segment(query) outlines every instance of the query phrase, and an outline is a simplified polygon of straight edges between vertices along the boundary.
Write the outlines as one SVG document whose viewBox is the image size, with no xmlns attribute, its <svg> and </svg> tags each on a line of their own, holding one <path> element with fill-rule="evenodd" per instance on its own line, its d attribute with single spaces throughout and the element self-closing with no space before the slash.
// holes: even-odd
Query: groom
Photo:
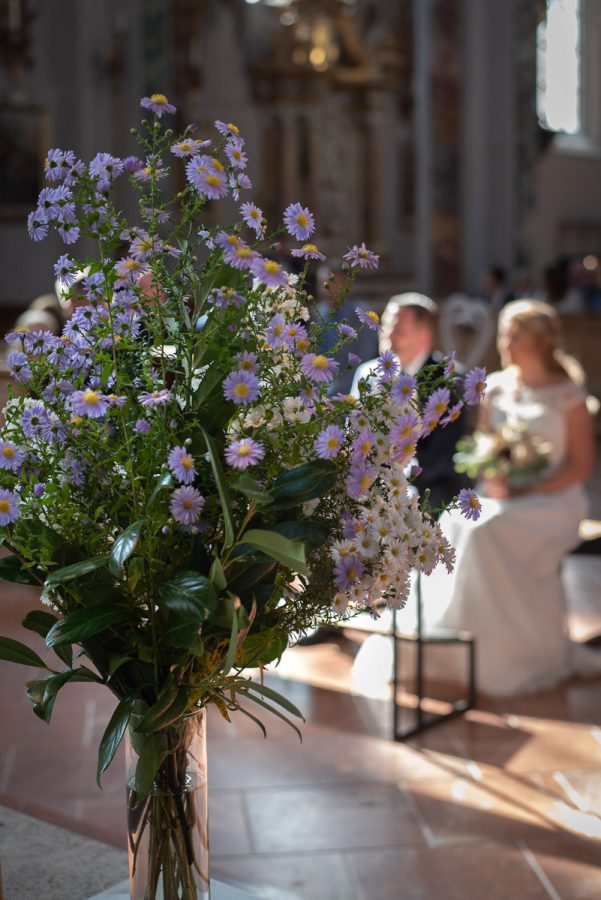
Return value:
<svg viewBox="0 0 601 900">
<path fill-rule="evenodd" d="M 419 372 L 426 366 L 438 364 L 443 368 L 443 355 L 433 349 L 434 333 L 438 308 L 431 298 L 419 293 L 410 292 L 393 296 L 387 304 L 381 318 L 380 353 L 391 348 L 400 361 L 402 372 L 419 377 Z M 451 501 L 457 492 L 468 485 L 466 478 L 455 471 L 453 459 L 457 442 L 467 431 L 466 417 L 462 414 L 457 420 L 444 427 L 437 428 L 418 442 L 417 453 L 417 462 L 422 472 L 413 482 L 421 497 L 428 488 L 430 492 L 429 507 L 435 509 Z M 351 390 L 352 395 L 358 396 L 359 381 L 376 382 L 377 358 L 358 366 Z"/>
</svg>

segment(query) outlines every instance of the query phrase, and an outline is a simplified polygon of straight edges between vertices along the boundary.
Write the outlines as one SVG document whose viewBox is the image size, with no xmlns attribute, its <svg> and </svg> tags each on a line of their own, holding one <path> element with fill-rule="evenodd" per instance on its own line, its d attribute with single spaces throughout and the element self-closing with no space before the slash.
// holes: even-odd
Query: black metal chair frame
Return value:
<svg viewBox="0 0 601 900">
<path fill-rule="evenodd" d="M 417 612 L 416 631 L 411 634 L 397 633 L 397 611 L 393 609 L 392 624 L 393 652 L 393 737 L 395 741 L 402 741 L 448 719 L 461 714 L 474 707 L 476 702 L 476 674 L 475 670 L 476 652 L 475 638 L 467 632 L 449 632 L 449 634 L 428 634 L 423 632 L 421 573 L 416 574 L 416 600 Z M 426 644 L 460 644 L 466 646 L 468 657 L 468 673 L 467 696 L 452 702 L 450 711 L 443 713 L 427 712 L 422 705 L 425 698 L 424 687 L 424 649 Z M 415 711 L 415 724 L 407 728 L 401 728 L 401 712 L 398 702 L 400 647 L 401 643 L 410 643 L 416 645 L 415 693 L 417 700 Z"/>
</svg>

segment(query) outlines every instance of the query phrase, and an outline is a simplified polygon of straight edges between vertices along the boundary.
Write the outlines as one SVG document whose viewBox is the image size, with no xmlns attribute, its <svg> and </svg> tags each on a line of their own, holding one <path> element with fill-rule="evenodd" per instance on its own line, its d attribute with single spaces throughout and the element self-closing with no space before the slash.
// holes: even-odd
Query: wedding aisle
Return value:
<svg viewBox="0 0 601 900">
<path fill-rule="evenodd" d="M 303 745 L 284 723 L 270 721 L 268 740 L 240 716 L 229 726 L 211 709 L 209 741 L 212 870 L 214 878 L 249 885 L 262 900 L 388 900 L 457 898 L 597 898 L 601 893 L 601 714 L 598 681 L 576 682 L 550 693 L 478 709 L 407 744 L 395 744 L 388 739 L 389 703 L 350 694 L 351 644 L 342 643 L 287 651 L 279 676 L 271 681 L 307 714 Z M 124 797 L 121 756 L 105 776 L 101 793 L 95 786 L 96 746 L 113 704 L 109 693 L 89 685 L 70 685 L 57 702 L 51 729 L 33 716 L 23 690 L 25 669 L 1 663 L 0 804 L 123 849 L 125 845 Z M 30 607 L 29 589 L 2 585 L 3 633 L 17 635 L 20 618 Z M 35 893 L 16 895 L 11 887 L 19 861 L 0 848 L 6 900 L 41 900 Z M 38 844 L 23 853 L 32 876 L 59 860 L 64 848 L 55 845 L 46 859 Z M 57 893 L 46 893 L 43 900 L 85 900 L 63 881 Z M 108 881 L 114 880 L 114 868 L 106 872 Z"/>
</svg>

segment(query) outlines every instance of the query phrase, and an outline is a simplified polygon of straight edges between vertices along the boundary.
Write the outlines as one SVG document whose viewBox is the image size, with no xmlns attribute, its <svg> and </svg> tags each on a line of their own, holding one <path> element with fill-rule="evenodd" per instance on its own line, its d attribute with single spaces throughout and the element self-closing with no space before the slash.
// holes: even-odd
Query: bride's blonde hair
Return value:
<svg viewBox="0 0 601 900">
<path fill-rule="evenodd" d="M 499 331 L 511 323 L 531 337 L 547 371 L 551 373 L 561 374 L 578 384 L 583 384 L 585 380 L 584 370 L 575 358 L 565 353 L 561 347 L 561 322 L 556 310 L 547 303 L 532 299 L 521 299 L 508 303 L 501 311 L 499 317 Z"/>
</svg>

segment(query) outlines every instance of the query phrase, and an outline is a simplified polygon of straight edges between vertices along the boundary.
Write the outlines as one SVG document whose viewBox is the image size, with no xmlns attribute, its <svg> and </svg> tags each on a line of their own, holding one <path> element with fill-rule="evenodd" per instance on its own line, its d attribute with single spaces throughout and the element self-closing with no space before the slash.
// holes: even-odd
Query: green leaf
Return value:
<svg viewBox="0 0 601 900">
<path fill-rule="evenodd" d="M 109 681 L 118 670 L 119 668 L 132 660 L 132 657 L 125 655 L 119 656 L 113 656 L 109 657 L 108 676 L 107 681 Z"/>
<path fill-rule="evenodd" d="M 210 580 L 218 591 L 224 591 L 227 584 L 227 582 L 221 560 L 216 556 L 210 568 L 209 576 Z"/>
<path fill-rule="evenodd" d="M 145 569 L 144 560 L 140 557 L 132 557 L 129 561 L 127 569 L 127 579 L 129 587 L 133 592 L 144 575 Z"/>
<path fill-rule="evenodd" d="M 22 622 L 23 627 L 36 633 L 45 638 L 48 632 L 52 627 L 59 620 L 57 616 L 47 611 L 41 610 L 33 610 L 27 614 L 25 618 Z"/>
<path fill-rule="evenodd" d="M 52 627 L 59 621 L 58 617 L 51 613 L 41 610 L 35 610 L 30 612 L 22 622 L 22 626 L 34 632 L 45 638 Z M 70 668 L 72 667 L 73 657 L 72 649 L 70 645 L 66 645 L 53 648 L 57 656 Z"/>
<path fill-rule="evenodd" d="M 197 408 L 201 407 L 217 386 L 219 386 L 224 378 L 226 373 L 220 368 L 218 364 L 214 363 L 208 367 L 203 376 L 202 380 L 194 397 L 194 401 Z"/>
<path fill-rule="evenodd" d="M 217 600 L 217 594 L 211 581 L 206 577 L 195 571 L 184 571 L 179 573 L 170 580 L 159 585 L 158 590 L 159 597 L 163 603 L 169 610 L 197 619 L 200 624 L 216 606 Z"/>
<path fill-rule="evenodd" d="M 146 504 L 146 511 L 150 511 L 161 491 L 165 489 L 170 488 L 173 484 L 173 478 L 170 473 L 166 473 L 159 481 L 155 487 Z"/>
<path fill-rule="evenodd" d="M 62 673 L 45 675 L 40 678 L 27 682 L 27 694 L 34 704 L 33 709 L 34 713 L 45 722 L 49 722 L 56 697 L 59 691 L 71 678 L 73 674 L 72 669 Z"/>
<path fill-rule="evenodd" d="M 255 681 L 246 682 L 248 691 L 255 691 L 266 697 L 279 705 L 291 714 L 305 722 L 305 720 L 302 714 L 295 705 L 290 702 L 286 697 L 265 685 Z"/>
<path fill-rule="evenodd" d="M 76 579 L 105 566 L 108 560 L 108 556 L 99 556 L 75 563 L 54 571 L 47 578 L 45 584 L 45 588 L 51 588 L 59 584 Z"/>
<path fill-rule="evenodd" d="M 132 612 L 124 606 L 108 605 L 76 610 L 57 622 L 49 632 L 46 638 L 46 646 L 52 647 L 58 644 L 71 643 L 78 643 L 111 626 L 124 622 Z"/>
<path fill-rule="evenodd" d="M 111 763 L 127 728 L 135 699 L 133 696 L 127 696 L 120 701 L 113 714 L 104 732 L 99 746 L 97 772 L 97 782 L 100 787 L 101 776 Z"/>
<path fill-rule="evenodd" d="M 70 680 L 74 682 L 92 682 L 100 684 L 104 684 L 104 681 L 95 672 L 84 666 L 82 666 L 72 670 Z"/>
<path fill-rule="evenodd" d="M 292 722 L 282 713 L 258 697 L 254 696 L 249 692 L 243 691 L 244 695 L 250 700 L 268 711 L 288 724 L 298 735 L 302 743 L 302 734 L 297 726 Z"/>
<path fill-rule="evenodd" d="M 221 502 L 222 511 L 224 522 L 224 548 L 226 549 L 232 546 L 235 541 L 230 497 L 227 487 L 219 455 L 214 441 L 205 429 L 201 428 L 201 432 L 204 438 L 209 454 L 211 465 Z"/>
<path fill-rule="evenodd" d="M 272 495 L 259 485 L 258 482 L 249 475 L 245 473 L 235 480 L 232 484 L 232 488 L 236 490 L 259 503 L 269 503 L 272 499 Z"/>
<path fill-rule="evenodd" d="M 159 733 L 149 734 L 142 746 L 139 755 L 135 776 L 135 781 L 137 797 L 137 806 L 152 790 L 154 779 L 167 753 L 167 746 L 166 735 Z"/>
<path fill-rule="evenodd" d="M 18 641 L 4 637 L 0 637 L 0 659 L 20 664 L 48 669 L 48 667 L 40 657 L 35 652 L 25 645 Z"/>
<path fill-rule="evenodd" d="M 232 621 L 228 651 L 222 665 L 223 672 L 227 675 L 232 668 L 237 651 L 238 625 L 238 617 L 233 598 L 230 594 L 225 598 L 225 602 L 231 615 Z"/>
<path fill-rule="evenodd" d="M 330 460 L 316 460 L 309 463 L 283 473 L 272 482 L 268 492 L 272 498 L 272 502 L 265 507 L 269 510 L 273 510 L 289 508 L 320 497 L 327 493 L 335 484 L 337 477 L 337 468 Z"/>
<path fill-rule="evenodd" d="M 111 550 L 108 568 L 112 575 L 118 578 L 122 573 L 124 564 L 134 551 L 137 545 L 144 527 L 144 520 L 137 520 L 126 528 L 119 536 L 116 540 Z"/>
<path fill-rule="evenodd" d="M 242 535 L 241 543 L 248 544 L 260 550 L 268 556 L 296 572 L 307 575 L 308 571 L 305 555 L 305 548 L 303 543 L 291 540 L 273 531 L 257 529 L 250 529 Z"/>
<path fill-rule="evenodd" d="M 247 668 L 253 666 L 264 666 L 281 657 L 288 645 L 287 636 L 282 634 L 276 627 L 267 631 L 248 635 L 239 649 L 236 659 L 236 665 Z"/>
<path fill-rule="evenodd" d="M 0 579 L 15 583 L 34 585 L 40 585 L 40 579 L 34 578 L 30 571 L 24 567 L 16 556 L 7 556 L 0 559 Z"/>
<path fill-rule="evenodd" d="M 280 522 L 270 526 L 269 531 L 275 532 L 288 539 L 301 542 L 308 548 L 312 549 L 322 546 L 327 537 L 327 531 L 324 526 L 318 523 L 305 520 L 300 521 L 290 521 Z"/>
<path fill-rule="evenodd" d="M 170 681 L 159 695 L 156 702 L 147 712 L 136 727 L 136 732 L 147 733 L 159 731 L 179 718 L 186 712 L 188 697 L 187 692 L 173 681 Z"/>
</svg>

